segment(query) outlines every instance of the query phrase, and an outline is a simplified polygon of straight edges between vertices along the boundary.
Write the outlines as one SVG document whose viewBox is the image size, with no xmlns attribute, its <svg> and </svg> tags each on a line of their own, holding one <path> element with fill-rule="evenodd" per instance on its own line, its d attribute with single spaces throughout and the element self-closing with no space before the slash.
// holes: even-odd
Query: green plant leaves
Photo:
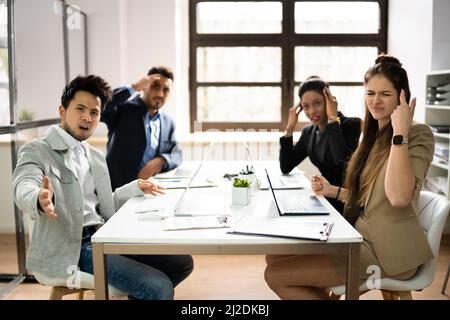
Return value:
<svg viewBox="0 0 450 320">
<path fill-rule="evenodd" d="M 235 187 L 239 187 L 246 188 L 250 187 L 250 181 L 247 179 L 243 179 L 235 178 L 233 182 L 233 186 Z"/>
</svg>

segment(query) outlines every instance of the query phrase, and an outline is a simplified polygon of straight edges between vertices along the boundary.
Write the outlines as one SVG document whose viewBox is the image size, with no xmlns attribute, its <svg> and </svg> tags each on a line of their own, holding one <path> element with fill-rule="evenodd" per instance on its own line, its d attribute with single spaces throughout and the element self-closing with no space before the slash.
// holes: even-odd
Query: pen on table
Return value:
<svg viewBox="0 0 450 320">
<path fill-rule="evenodd" d="M 164 209 L 158 208 L 154 209 L 140 209 L 139 211 L 139 209 L 134 212 L 136 213 L 140 213 L 155 212 L 159 212 L 163 210 Z"/>
</svg>

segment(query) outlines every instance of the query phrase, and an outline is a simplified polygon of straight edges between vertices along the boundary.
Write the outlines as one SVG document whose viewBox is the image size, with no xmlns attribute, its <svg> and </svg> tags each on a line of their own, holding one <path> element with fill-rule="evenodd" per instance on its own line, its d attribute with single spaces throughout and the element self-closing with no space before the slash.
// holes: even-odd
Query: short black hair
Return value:
<svg viewBox="0 0 450 320">
<path fill-rule="evenodd" d="M 172 69 L 168 67 L 164 66 L 154 66 L 156 67 L 152 67 L 148 72 L 147 75 L 158 74 L 159 74 L 164 77 L 172 80 L 173 81 L 174 81 L 174 77 Z"/>
<path fill-rule="evenodd" d="M 87 76 L 78 76 L 75 78 L 65 87 L 61 97 L 61 104 L 66 110 L 70 103 L 70 102 L 78 91 L 86 91 L 97 97 L 99 97 L 101 101 L 101 112 L 103 111 L 106 104 L 111 101 L 112 93 L 111 88 L 107 82 L 102 78 L 91 74 Z"/>
<path fill-rule="evenodd" d="M 329 87 L 329 84 L 318 76 L 316 75 L 312 75 L 305 79 L 305 81 L 300 85 L 298 94 L 300 99 L 302 99 L 303 94 L 308 91 L 314 91 L 322 95 L 323 97 L 323 90 L 327 87 Z"/>
</svg>

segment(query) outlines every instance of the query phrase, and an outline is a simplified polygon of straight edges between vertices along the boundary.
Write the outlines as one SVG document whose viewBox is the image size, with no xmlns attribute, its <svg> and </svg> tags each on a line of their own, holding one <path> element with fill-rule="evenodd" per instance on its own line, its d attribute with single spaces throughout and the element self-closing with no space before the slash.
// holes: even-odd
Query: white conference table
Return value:
<svg viewBox="0 0 450 320">
<path fill-rule="evenodd" d="M 114 216 L 110 219 L 92 236 L 95 285 L 95 299 L 108 299 L 108 289 L 106 281 L 107 270 L 105 260 L 106 254 L 158 254 L 229 255 L 302 254 L 347 254 L 348 262 L 346 276 L 346 299 L 359 299 L 359 269 L 361 236 L 329 203 L 324 197 L 318 197 L 322 204 L 330 209 L 331 214 L 326 216 L 287 217 L 282 219 L 302 219 L 335 222 L 327 242 L 271 237 L 227 234 L 228 228 L 163 231 L 160 224 L 160 217 L 153 212 L 136 213 L 136 209 L 142 207 L 144 201 L 148 203 L 154 201 L 156 208 L 166 205 L 169 210 L 173 207 L 183 190 L 179 189 L 170 189 L 163 197 L 135 197 L 126 202 Z M 217 183 L 217 187 L 188 189 L 182 208 L 206 208 L 213 213 L 222 213 L 226 209 L 231 215 L 231 222 L 237 221 L 241 216 L 250 215 L 265 217 L 277 217 L 278 213 L 270 191 L 254 189 L 250 205 L 244 206 L 231 206 L 231 181 L 222 178 L 225 173 L 237 173 L 248 163 L 228 161 L 205 161 L 197 176 L 207 178 Z M 278 167 L 278 162 L 258 162 L 254 165 L 260 169 Z M 304 180 L 308 188 L 300 190 L 285 190 L 277 192 L 298 193 L 312 193 L 308 181 Z"/>
</svg>

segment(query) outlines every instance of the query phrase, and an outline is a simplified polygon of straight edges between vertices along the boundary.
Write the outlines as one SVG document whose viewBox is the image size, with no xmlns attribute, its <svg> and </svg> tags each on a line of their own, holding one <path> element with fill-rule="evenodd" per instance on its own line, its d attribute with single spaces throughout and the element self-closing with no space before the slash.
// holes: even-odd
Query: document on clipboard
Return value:
<svg viewBox="0 0 450 320">
<path fill-rule="evenodd" d="M 296 218 L 288 219 L 284 218 L 266 218 L 250 216 L 244 217 L 233 225 L 228 233 L 232 234 L 247 235 L 256 235 L 280 237 L 300 239 L 327 241 L 330 233 L 333 226 L 333 222 L 327 221 L 319 221 L 307 220 Z"/>
<path fill-rule="evenodd" d="M 228 220 L 228 217 L 224 216 L 216 217 L 218 216 L 188 217 L 172 217 L 174 216 L 161 219 L 161 226 L 164 231 L 186 230 L 197 229 L 225 228 L 230 227 Z"/>
</svg>

